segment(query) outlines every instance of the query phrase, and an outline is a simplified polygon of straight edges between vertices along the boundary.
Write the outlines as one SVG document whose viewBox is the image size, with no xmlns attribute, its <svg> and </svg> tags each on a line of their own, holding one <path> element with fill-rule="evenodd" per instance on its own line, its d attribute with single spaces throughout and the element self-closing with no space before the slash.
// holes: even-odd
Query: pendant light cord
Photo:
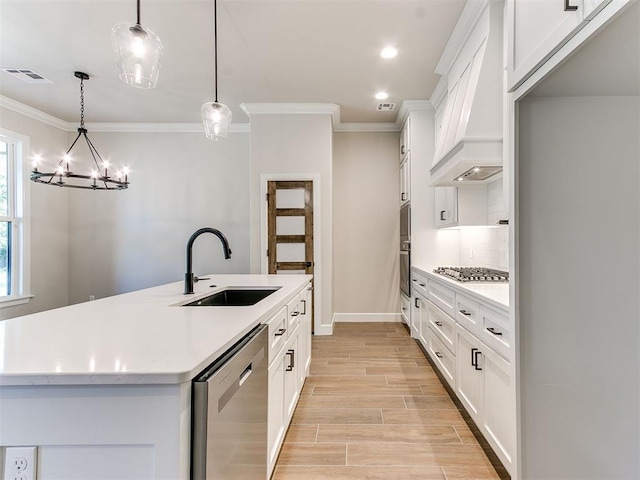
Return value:
<svg viewBox="0 0 640 480">
<path fill-rule="evenodd" d="M 215 87 L 215 102 L 218 103 L 218 52 L 217 29 L 217 0 L 214 0 L 214 36 L 215 58 L 214 65 Z"/>
<path fill-rule="evenodd" d="M 140 0 L 137 0 L 137 25 L 139 26 L 141 25 L 140 16 L 141 9 L 140 4 Z"/>
</svg>

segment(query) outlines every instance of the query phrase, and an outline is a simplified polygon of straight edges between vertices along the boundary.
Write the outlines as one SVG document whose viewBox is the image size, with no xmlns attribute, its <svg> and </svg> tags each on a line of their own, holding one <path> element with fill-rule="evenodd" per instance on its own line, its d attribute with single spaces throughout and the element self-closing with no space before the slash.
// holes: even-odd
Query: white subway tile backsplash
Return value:
<svg viewBox="0 0 640 480">
<path fill-rule="evenodd" d="M 509 267 L 508 250 L 508 226 L 499 226 L 495 227 L 480 227 L 460 229 L 460 266 L 479 266 L 493 268 L 508 271 Z"/>
</svg>

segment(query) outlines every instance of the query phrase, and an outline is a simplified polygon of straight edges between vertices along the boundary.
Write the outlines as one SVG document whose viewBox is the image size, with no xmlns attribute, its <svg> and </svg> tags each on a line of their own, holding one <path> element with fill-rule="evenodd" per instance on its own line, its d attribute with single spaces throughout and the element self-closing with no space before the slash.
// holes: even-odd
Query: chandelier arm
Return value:
<svg viewBox="0 0 640 480">
<path fill-rule="evenodd" d="M 101 157 L 99 153 L 85 133 L 84 137 L 89 148 L 89 152 L 90 152 L 96 166 L 101 179 L 107 189 L 109 189 L 107 182 L 108 177 L 106 171 L 104 175 L 101 175 L 101 168 L 98 162 L 98 158 L 104 166 L 104 162 Z"/>
<path fill-rule="evenodd" d="M 77 142 L 80 137 L 83 133 L 80 129 L 77 136 L 67 151 L 66 154 L 67 155 L 69 154 Z M 64 158 L 59 161 L 58 165 L 61 165 L 64 160 Z"/>
</svg>

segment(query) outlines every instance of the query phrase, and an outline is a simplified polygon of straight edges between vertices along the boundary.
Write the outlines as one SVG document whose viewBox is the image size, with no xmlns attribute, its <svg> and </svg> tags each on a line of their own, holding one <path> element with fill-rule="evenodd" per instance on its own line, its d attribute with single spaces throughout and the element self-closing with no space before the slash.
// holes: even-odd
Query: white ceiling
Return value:
<svg viewBox="0 0 640 480">
<path fill-rule="evenodd" d="M 429 98 L 439 78 L 433 71 L 464 5 L 465 0 L 218 0 L 219 82 L 218 100 L 232 108 L 234 123 L 245 123 L 249 120 L 239 107 L 240 103 L 334 103 L 340 105 L 342 123 L 387 123 L 395 121 L 397 112 L 376 112 L 374 94 L 381 89 L 389 92 L 387 103 Z M 92 78 L 85 84 L 86 122 L 93 123 L 200 123 L 200 105 L 214 98 L 213 57 L 213 0 L 142 0 L 142 26 L 156 32 L 164 44 L 164 55 L 157 89 L 143 90 L 130 87 L 119 80 L 111 48 L 110 28 L 116 23 L 135 20 L 135 0 L 0 0 L 0 68 L 28 68 L 51 80 L 53 84 L 26 84 L 4 72 L 0 72 L 0 94 L 69 122 L 79 121 L 79 81 L 72 75 L 75 70 L 86 71 Z M 379 57 L 379 50 L 386 45 L 396 45 L 400 53 L 394 60 L 384 60 Z"/>
</svg>

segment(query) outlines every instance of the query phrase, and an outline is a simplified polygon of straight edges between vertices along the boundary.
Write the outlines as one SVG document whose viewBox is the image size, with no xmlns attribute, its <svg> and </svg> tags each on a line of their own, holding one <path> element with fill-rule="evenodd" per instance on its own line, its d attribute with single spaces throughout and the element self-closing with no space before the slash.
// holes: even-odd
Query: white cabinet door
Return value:
<svg viewBox="0 0 640 480">
<path fill-rule="evenodd" d="M 283 356 L 284 366 L 284 417 L 286 425 L 289 424 L 299 397 L 299 378 L 298 371 L 301 367 L 299 363 L 300 356 L 299 351 L 299 338 L 300 328 L 298 328 L 291 339 L 290 338 L 285 347 Z"/>
<path fill-rule="evenodd" d="M 300 338 L 299 342 L 301 367 L 299 370 L 299 387 L 302 388 L 305 380 L 308 375 L 311 361 L 312 342 L 311 338 L 312 324 L 311 326 L 312 316 L 312 291 L 313 287 L 310 285 L 301 293 L 299 302 L 300 308 Z"/>
<path fill-rule="evenodd" d="M 411 308 L 411 299 L 403 294 L 401 294 L 401 313 L 402 321 L 410 328 Z"/>
<path fill-rule="evenodd" d="M 474 337 L 461 327 L 457 325 L 456 376 L 456 393 L 472 418 L 479 425 L 481 424 L 480 417 L 483 407 L 484 391 L 483 364 L 482 351 L 479 347 L 480 342 Z"/>
<path fill-rule="evenodd" d="M 285 364 L 284 357 L 280 357 L 269 369 L 268 400 L 268 455 L 269 477 L 276 462 L 286 428 L 284 416 L 284 366 Z"/>
<path fill-rule="evenodd" d="M 406 157 L 401 164 L 400 171 L 401 201 L 401 205 L 406 203 L 410 201 L 410 185 L 411 181 L 410 164 L 410 152 Z"/>
<path fill-rule="evenodd" d="M 411 148 L 411 119 L 412 118 L 408 117 L 400 136 L 400 160 L 404 159 L 406 155 L 410 152 Z"/>
<path fill-rule="evenodd" d="M 435 187 L 434 191 L 435 193 L 435 223 L 436 227 L 443 227 L 452 226 L 457 224 L 458 207 L 457 206 L 457 187 Z"/>
<path fill-rule="evenodd" d="M 421 342 L 426 349 L 428 345 L 427 335 L 428 336 L 428 323 L 429 318 L 428 311 L 428 305 L 429 303 L 423 295 L 416 293 L 415 295 L 414 304 L 418 307 L 416 312 L 418 317 L 413 320 L 413 323 L 417 337 Z"/>
<path fill-rule="evenodd" d="M 414 293 L 412 300 L 411 306 L 410 327 L 410 333 L 412 338 L 419 339 L 419 335 L 420 321 L 422 313 L 422 309 L 424 308 L 424 301 L 421 295 Z"/>
<path fill-rule="evenodd" d="M 484 409 L 482 417 L 482 426 L 490 442 L 505 466 L 509 468 L 513 460 L 512 456 L 515 451 L 515 410 L 512 398 L 512 390 L 509 363 L 490 349 L 484 347 L 482 352 L 484 359 L 483 365 L 484 381 Z"/>
<path fill-rule="evenodd" d="M 508 78 L 509 90 L 513 88 L 524 80 L 571 37 L 583 24 L 584 15 L 583 0 L 509 0 L 509 37 Z M 592 3 L 601 3 L 597 0 L 592 0 Z"/>
</svg>

